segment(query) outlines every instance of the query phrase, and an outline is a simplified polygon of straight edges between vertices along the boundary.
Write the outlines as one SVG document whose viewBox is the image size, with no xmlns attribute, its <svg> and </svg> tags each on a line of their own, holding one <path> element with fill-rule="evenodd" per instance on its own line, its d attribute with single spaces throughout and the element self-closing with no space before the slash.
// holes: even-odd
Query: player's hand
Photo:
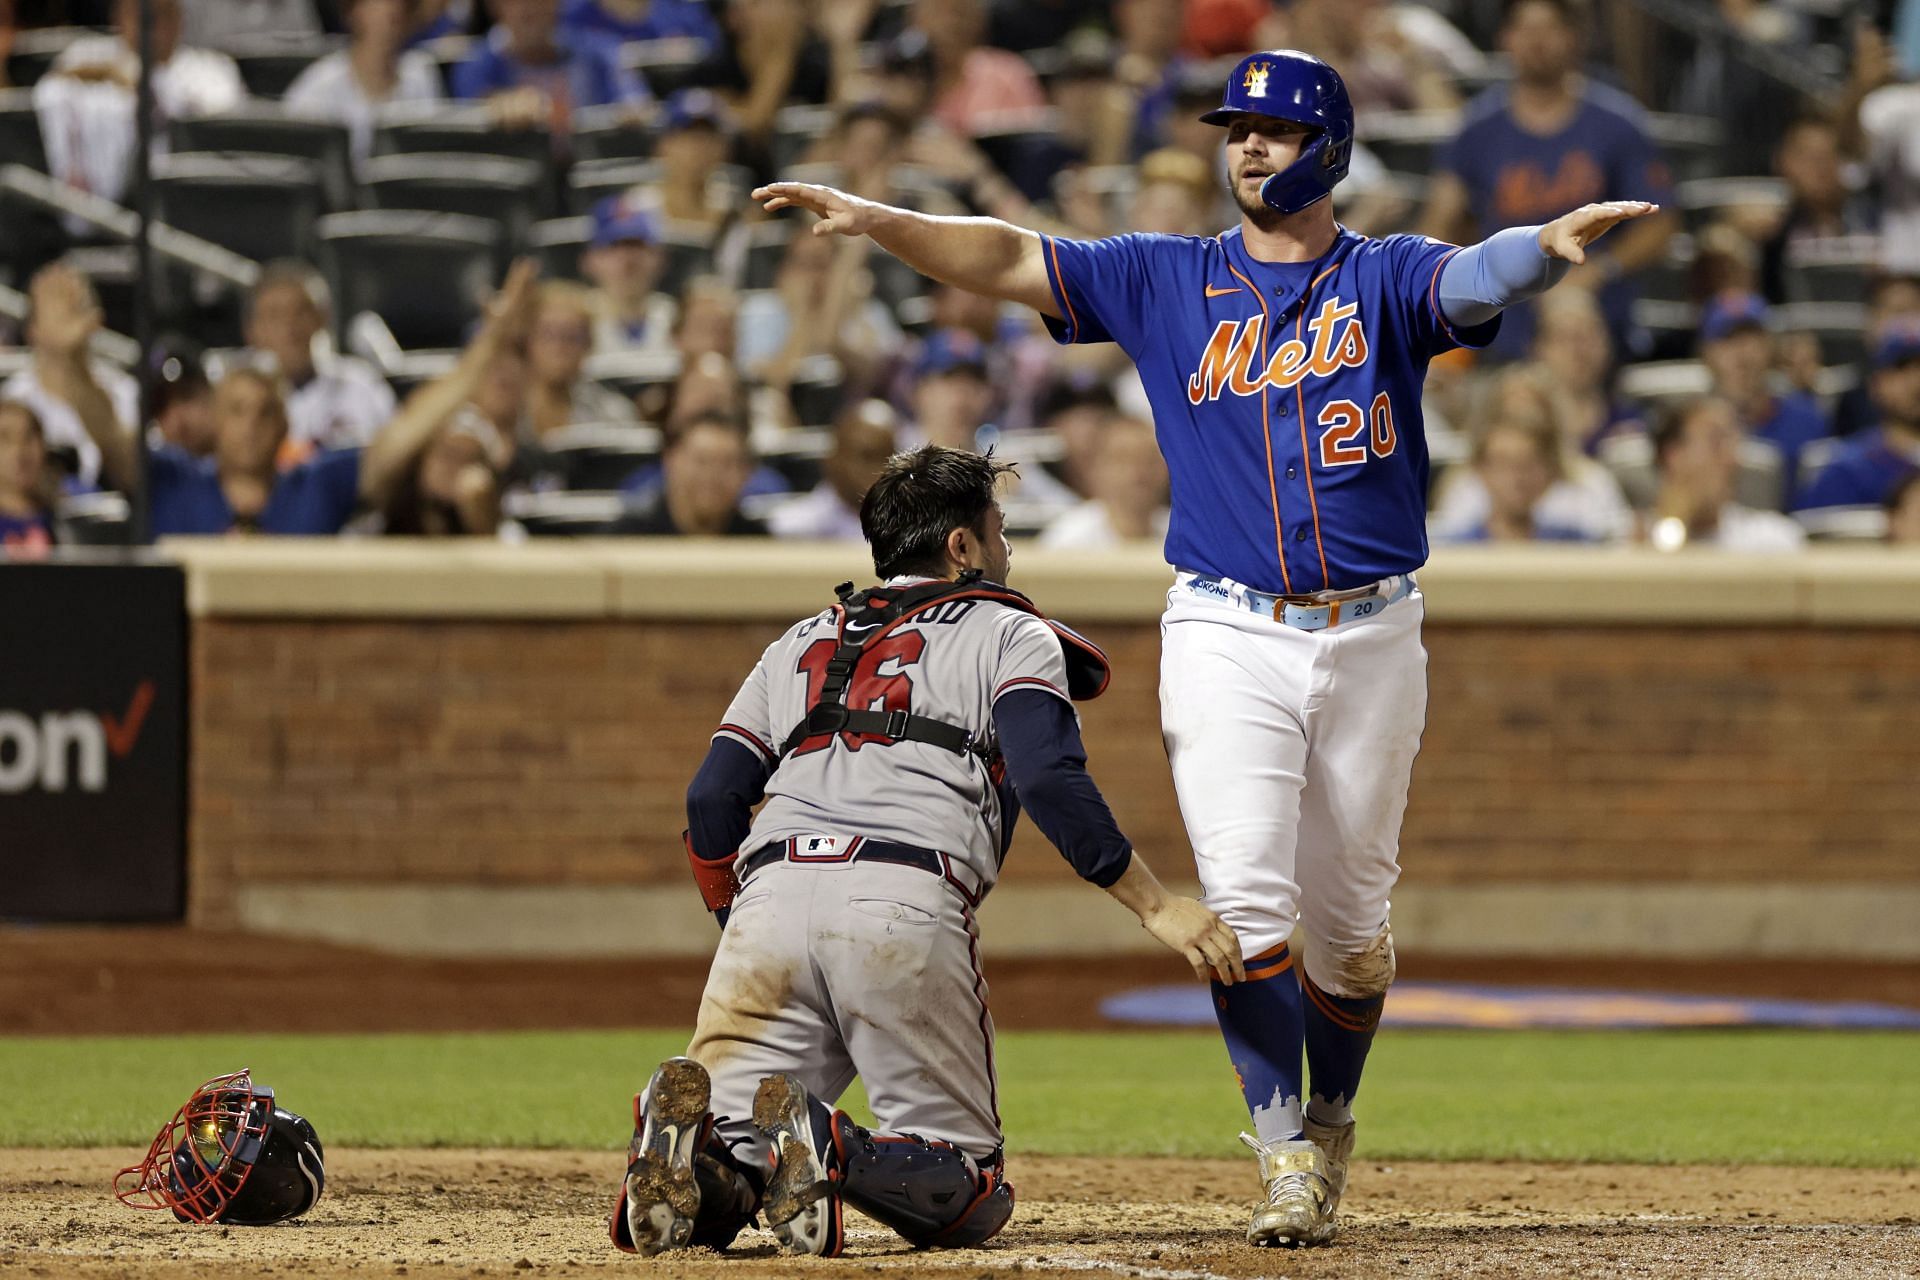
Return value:
<svg viewBox="0 0 1920 1280">
<path fill-rule="evenodd" d="M 1659 205 L 1643 201 L 1617 201 L 1584 205 L 1544 225 L 1538 236 L 1539 247 L 1550 257 L 1580 265 L 1586 262 L 1585 248 L 1620 223 L 1659 212 Z"/>
<path fill-rule="evenodd" d="M 788 182 L 776 182 L 753 190 L 750 198 L 762 202 L 766 211 L 773 212 L 790 207 L 804 209 L 822 219 L 811 228 L 815 235 L 837 234 L 855 236 L 866 235 L 878 224 L 880 205 L 826 186 Z"/>
<path fill-rule="evenodd" d="M 1155 939 L 1183 956 L 1200 979 L 1216 978 L 1225 985 L 1245 980 L 1245 969 L 1238 940 L 1230 928 L 1211 910 L 1195 899 L 1171 895 L 1141 917 L 1142 924 Z"/>
</svg>

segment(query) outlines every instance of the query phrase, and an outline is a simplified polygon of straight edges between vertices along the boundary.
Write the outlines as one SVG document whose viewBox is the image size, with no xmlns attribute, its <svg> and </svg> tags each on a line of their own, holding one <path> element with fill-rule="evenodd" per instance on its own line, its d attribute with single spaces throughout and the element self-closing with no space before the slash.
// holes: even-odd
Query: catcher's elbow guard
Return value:
<svg viewBox="0 0 1920 1280">
<path fill-rule="evenodd" d="M 735 874 L 736 852 L 719 859 L 703 859 L 693 850 L 689 834 L 683 831 L 683 840 L 693 875 L 707 909 L 712 912 L 723 912 L 729 910 L 740 886 Z"/>
</svg>

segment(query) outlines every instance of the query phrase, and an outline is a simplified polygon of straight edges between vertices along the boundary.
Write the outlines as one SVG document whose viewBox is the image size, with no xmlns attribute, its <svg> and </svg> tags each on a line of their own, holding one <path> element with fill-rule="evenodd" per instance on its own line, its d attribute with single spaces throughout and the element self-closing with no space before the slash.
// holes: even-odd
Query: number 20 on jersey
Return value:
<svg viewBox="0 0 1920 1280">
<path fill-rule="evenodd" d="M 1316 419 L 1320 427 L 1318 463 L 1323 469 L 1363 464 L 1369 456 L 1369 445 L 1373 456 L 1385 458 L 1394 453 L 1398 443 L 1391 405 L 1387 392 L 1382 391 L 1375 396 L 1369 409 L 1364 411 L 1353 399 L 1339 399 L 1327 402 Z"/>
</svg>

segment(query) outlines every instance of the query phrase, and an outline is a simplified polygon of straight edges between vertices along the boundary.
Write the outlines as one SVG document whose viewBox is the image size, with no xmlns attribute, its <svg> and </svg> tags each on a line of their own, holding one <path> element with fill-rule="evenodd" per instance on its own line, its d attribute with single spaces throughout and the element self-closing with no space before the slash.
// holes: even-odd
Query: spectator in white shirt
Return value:
<svg viewBox="0 0 1920 1280">
<path fill-rule="evenodd" d="M 1642 538 L 1656 549 L 1668 551 L 1691 545 L 1743 552 L 1768 553 L 1797 551 L 1805 542 L 1804 531 L 1794 520 L 1778 513 L 1747 508 L 1733 501 L 1742 429 L 1734 405 L 1718 396 L 1704 396 L 1681 407 L 1655 429 L 1654 442 L 1661 485 L 1652 508 L 1643 519 Z"/>
<path fill-rule="evenodd" d="M 39 271 L 28 288 L 31 306 L 26 331 L 32 362 L 0 384 L 0 400 L 25 404 L 40 422 L 46 451 L 73 486 L 90 489 L 101 482 L 128 491 L 135 482 L 133 444 L 139 411 L 139 386 L 134 376 L 89 354 L 88 343 L 102 322 L 98 301 L 85 275 L 56 263 Z"/>
<path fill-rule="evenodd" d="M 438 101 L 443 96 L 439 69 L 430 54 L 405 47 L 418 7 L 417 0 L 346 0 L 343 13 L 351 38 L 349 47 L 331 52 L 308 66 L 288 88 L 282 101 L 288 110 L 345 125 L 349 129 L 354 164 L 358 170 L 370 156 L 376 116 L 382 108 L 394 103 Z"/>
<path fill-rule="evenodd" d="M 594 349 L 598 352 L 629 350 L 664 352 L 672 349 L 677 307 L 672 297 L 657 290 L 666 264 L 664 251 L 660 246 L 658 221 L 644 192 L 636 189 L 597 201 L 592 211 L 592 240 L 580 259 L 581 272 L 594 287 L 588 299 L 592 314 Z"/>
<path fill-rule="evenodd" d="M 138 39 L 140 0 L 117 0 L 114 33 L 79 37 L 64 49 L 32 92 L 52 175 L 67 184 L 119 202 L 128 190 L 137 135 L 135 113 L 140 64 L 135 45 Z M 158 127 L 172 120 L 233 110 L 247 95 L 236 64 L 226 54 L 182 45 L 180 0 L 153 0 L 151 39 L 155 64 L 152 77 Z"/>
<path fill-rule="evenodd" d="M 1088 478 L 1092 496 L 1054 519 L 1039 536 L 1039 546 L 1053 548 L 1098 549 L 1165 535 L 1168 519 L 1168 476 L 1150 424 L 1137 418 L 1115 415 L 1101 436 L 1101 448 L 1092 461 Z"/>
<path fill-rule="evenodd" d="M 319 273 L 303 261 L 281 260 L 265 267 L 249 298 L 245 329 L 250 361 L 284 380 L 288 420 L 287 461 L 299 461 L 313 451 L 365 445 L 392 418 L 397 403 L 390 387 L 369 362 L 333 351 L 327 332 L 331 317 L 331 295 Z"/>
<path fill-rule="evenodd" d="M 821 481 L 811 491 L 772 511 L 767 520 L 771 533 L 781 538 L 860 542 L 863 537 L 859 511 L 866 492 L 895 451 L 898 418 L 891 406 L 879 399 L 867 399 L 846 409 L 835 422 L 833 448 L 823 461 Z"/>
</svg>

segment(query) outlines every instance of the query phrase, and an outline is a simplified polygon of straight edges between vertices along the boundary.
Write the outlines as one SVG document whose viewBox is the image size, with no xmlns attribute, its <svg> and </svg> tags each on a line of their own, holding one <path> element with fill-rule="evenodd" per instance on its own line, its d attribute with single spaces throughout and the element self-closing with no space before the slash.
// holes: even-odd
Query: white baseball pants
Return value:
<svg viewBox="0 0 1920 1280">
<path fill-rule="evenodd" d="M 1425 602 L 1417 590 L 1374 614 L 1319 631 L 1302 630 L 1176 584 L 1162 620 L 1161 702 L 1163 731 L 1178 800 L 1194 851 L 1205 902 L 1235 930 L 1247 957 L 1265 953 L 1301 929 L 1294 949 L 1317 985 L 1335 995 L 1364 995 L 1342 979 L 1347 962 L 1367 951 L 1388 921 L 1390 891 L 1398 876 L 1398 840 L 1426 711 L 1426 654 L 1419 637 Z"/>
</svg>

